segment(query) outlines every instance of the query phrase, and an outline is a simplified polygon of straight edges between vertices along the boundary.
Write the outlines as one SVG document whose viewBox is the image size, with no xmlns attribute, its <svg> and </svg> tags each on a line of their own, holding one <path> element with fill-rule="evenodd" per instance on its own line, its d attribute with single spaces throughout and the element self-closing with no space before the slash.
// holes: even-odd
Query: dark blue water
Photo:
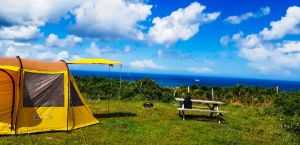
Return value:
<svg viewBox="0 0 300 145">
<path fill-rule="evenodd" d="M 164 86 L 173 87 L 184 85 L 198 84 L 202 85 L 211 86 L 232 86 L 240 84 L 238 85 L 256 86 L 268 88 L 275 88 L 277 85 L 281 91 L 289 91 L 300 90 L 300 82 L 294 81 L 272 80 L 254 79 L 240 78 L 218 77 L 199 76 L 179 75 L 154 74 L 137 73 L 133 73 L 121 72 L 123 73 L 115 72 L 107 72 L 91 71 L 87 71 L 73 70 L 71 71 L 74 76 L 102 76 L 108 78 L 112 78 L 119 79 L 121 75 L 121 80 L 126 80 L 130 81 L 139 80 L 145 78 L 150 78 L 157 82 L 159 84 Z"/>
</svg>

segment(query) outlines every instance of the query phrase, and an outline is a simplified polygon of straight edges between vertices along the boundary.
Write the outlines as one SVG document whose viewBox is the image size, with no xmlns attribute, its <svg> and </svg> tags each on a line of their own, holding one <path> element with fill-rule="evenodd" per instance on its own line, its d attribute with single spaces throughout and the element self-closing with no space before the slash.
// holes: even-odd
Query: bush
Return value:
<svg viewBox="0 0 300 145">
<path fill-rule="evenodd" d="M 112 80 L 106 79 L 102 77 L 81 77 L 75 76 L 76 81 L 84 97 L 104 100 L 111 99 L 115 99 L 128 100 L 132 99 L 141 100 L 149 100 L 149 101 L 153 100 L 165 102 L 169 102 L 173 100 L 172 92 L 173 92 L 171 88 L 163 87 L 157 84 L 152 80 L 148 78 L 141 80 L 130 82 L 126 81 L 122 81 L 120 85 L 120 80 L 114 79 Z"/>
<path fill-rule="evenodd" d="M 300 116 L 300 93 L 295 92 L 293 93 L 282 93 L 275 98 L 274 103 L 275 106 L 278 110 L 279 111 L 283 113 L 284 115 L 291 116 L 297 115 Z"/>
<path fill-rule="evenodd" d="M 281 118 L 280 119 L 280 120 L 284 128 L 289 131 L 292 132 L 296 133 L 300 135 L 300 118 L 299 116 L 289 117 L 285 116 Z"/>
<path fill-rule="evenodd" d="M 292 93 L 282 93 L 277 96 L 276 97 L 274 100 L 274 108 L 276 108 L 276 113 L 280 119 L 284 128 L 289 131 L 299 134 L 300 134 L 300 93 L 298 92 L 294 92 Z"/>
</svg>

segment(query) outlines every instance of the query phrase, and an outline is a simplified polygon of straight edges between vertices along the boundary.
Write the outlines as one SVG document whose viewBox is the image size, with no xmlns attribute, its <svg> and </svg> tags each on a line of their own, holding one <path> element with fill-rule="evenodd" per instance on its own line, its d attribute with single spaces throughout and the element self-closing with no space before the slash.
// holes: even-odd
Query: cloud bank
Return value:
<svg viewBox="0 0 300 145">
<path fill-rule="evenodd" d="M 243 58 L 247 59 L 249 66 L 254 68 L 265 74 L 272 73 L 277 73 L 281 74 L 290 75 L 293 70 L 300 70 L 300 40 L 284 40 L 279 41 L 280 38 L 284 38 L 285 36 L 290 35 L 300 34 L 299 30 L 300 18 L 300 7 L 296 6 L 292 6 L 287 9 L 284 17 L 277 21 L 274 21 L 270 23 L 271 28 L 265 28 L 257 34 L 250 34 L 245 36 L 242 32 L 236 34 L 229 38 L 229 36 L 223 36 L 220 41 L 221 43 L 226 44 L 225 42 L 234 42 L 239 49 L 238 55 Z"/>
</svg>

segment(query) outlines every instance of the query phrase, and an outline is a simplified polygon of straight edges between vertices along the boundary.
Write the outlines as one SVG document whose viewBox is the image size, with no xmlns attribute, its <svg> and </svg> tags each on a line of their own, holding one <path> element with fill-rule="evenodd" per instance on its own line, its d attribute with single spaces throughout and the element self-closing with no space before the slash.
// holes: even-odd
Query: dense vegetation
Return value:
<svg viewBox="0 0 300 145">
<path fill-rule="evenodd" d="M 110 80 L 100 77 L 75 77 L 76 80 L 80 90 L 85 97 L 93 99 L 108 100 L 108 99 L 119 100 L 119 99 L 124 100 L 154 100 L 166 102 L 169 102 L 174 98 L 172 97 L 173 93 L 173 89 L 171 88 L 163 87 L 155 83 L 153 80 L 149 79 L 140 80 L 132 82 L 124 81 L 120 82 L 119 80 Z"/>
<path fill-rule="evenodd" d="M 276 112 L 274 114 L 278 116 L 284 127 L 285 128 L 288 130 L 297 134 L 300 135 L 300 92 L 293 92 L 291 93 L 282 93 L 276 97 L 275 96 L 274 103 L 274 107 Z"/>
<path fill-rule="evenodd" d="M 268 106 L 265 112 L 269 114 L 274 115 L 281 121 L 283 126 L 288 130 L 297 134 L 300 134 L 300 92 L 281 92 L 277 93 L 275 88 L 267 88 L 244 86 L 239 85 L 228 87 L 219 87 L 195 85 L 190 86 L 190 94 L 187 95 L 187 87 L 183 86 L 175 88 L 164 87 L 157 84 L 152 80 L 148 78 L 141 80 L 130 82 L 127 81 L 111 80 L 100 77 L 75 77 L 76 80 L 81 91 L 86 98 L 105 100 L 111 99 L 116 100 L 141 100 L 156 101 L 169 102 L 173 101 L 175 97 L 179 97 L 183 98 L 190 95 L 195 99 L 214 99 L 228 103 L 226 104 L 235 103 L 245 105 Z M 212 98 L 211 92 L 212 88 L 214 91 L 214 98 Z"/>
<path fill-rule="evenodd" d="M 180 97 L 184 98 L 187 94 L 187 86 L 183 86 L 175 88 L 164 87 L 157 84 L 152 80 L 148 78 L 131 82 L 125 81 L 120 82 L 118 79 L 111 80 L 100 77 L 75 77 L 76 80 L 81 91 L 85 97 L 90 98 L 104 100 L 111 99 L 132 100 L 153 100 L 157 101 L 168 102 L 173 101 L 175 97 Z M 211 93 L 213 88 L 214 92 L 214 99 L 226 102 L 238 102 L 244 104 L 267 104 L 271 102 L 276 94 L 276 90 L 272 88 L 251 87 L 238 85 L 229 87 L 217 87 L 196 85 L 192 85 L 190 88 L 190 95 L 195 99 L 206 99 L 210 100 L 213 99 Z"/>
</svg>

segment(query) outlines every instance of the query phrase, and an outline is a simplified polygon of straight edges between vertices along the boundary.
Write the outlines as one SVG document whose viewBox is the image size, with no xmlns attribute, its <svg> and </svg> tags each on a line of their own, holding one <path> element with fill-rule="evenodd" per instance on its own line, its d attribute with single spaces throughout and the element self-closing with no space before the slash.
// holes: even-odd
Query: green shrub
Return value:
<svg viewBox="0 0 300 145">
<path fill-rule="evenodd" d="M 295 92 L 293 93 L 282 93 L 275 98 L 274 103 L 275 107 L 281 112 L 285 115 L 289 116 L 293 116 L 296 115 L 300 116 L 300 93 Z"/>
<path fill-rule="evenodd" d="M 284 128 L 292 132 L 294 132 L 300 134 L 300 93 L 298 92 L 294 92 L 290 93 L 281 93 L 275 97 L 274 102 L 274 108 L 276 108 L 276 114 L 279 116 L 280 120 L 281 121 Z"/>
<path fill-rule="evenodd" d="M 300 135 L 300 117 L 298 116 L 292 116 L 294 117 L 286 116 L 282 116 L 280 119 L 281 122 L 283 127 L 287 130 L 291 132 L 296 133 Z"/>
<path fill-rule="evenodd" d="M 128 100 L 132 99 L 141 100 L 149 100 L 149 101 L 153 100 L 165 102 L 169 102 L 173 100 L 173 93 L 172 88 L 164 87 L 157 84 L 152 80 L 148 78 L 141 80 L 131 82 L 125 81 L 120 82 L 118 79 L 111 79 L 113 80 L 102 78 L 104 77 L 81 77 L 75 76 L 75 78 L 79 88 L 84 96 L 88 98 L 101 99 L 101 100 L 114 99 Z"/>
</svg>

